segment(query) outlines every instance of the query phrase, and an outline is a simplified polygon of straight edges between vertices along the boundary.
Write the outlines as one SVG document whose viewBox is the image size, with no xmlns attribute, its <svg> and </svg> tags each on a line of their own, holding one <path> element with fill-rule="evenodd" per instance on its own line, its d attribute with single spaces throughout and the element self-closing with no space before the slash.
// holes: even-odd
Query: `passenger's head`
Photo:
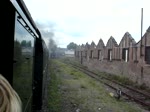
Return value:
<svg viewBox="0 0 150 112">
<path fill-rule="evenodd" d="M 0 74 L 0 112 L 22 112 L 22 103 L 20 99 L 20 98 L 16 92 L 5 78 Z"/>
</svg>

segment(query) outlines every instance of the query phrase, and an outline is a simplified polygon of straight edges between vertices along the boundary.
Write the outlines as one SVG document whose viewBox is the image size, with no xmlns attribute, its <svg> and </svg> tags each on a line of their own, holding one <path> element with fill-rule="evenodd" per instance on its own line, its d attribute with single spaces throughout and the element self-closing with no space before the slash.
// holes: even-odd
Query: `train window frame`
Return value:
<svg viewBox="0 0 150 112">
<path fill-rule="evenodd" d="M 35 45 L 35 40 L 37 37 L 33 32 L 31 29 L 29 24 L 27 24 L 27 23 L 24 19 L 18 12 L 17 10 L 15 13 L 15 22 L 14 35 L 15 33 L 14 38 L 14 43 L 16 38 L 17 40 L 16 36 L 17 38 L 16 34 L 17 24 L 21 25 L 20 26 L 19 28 L 24 30 L 21 30 L 30 36 L 29 37 L 25 37 L 22 41 L 25 40 L 27 42 L 26 40 L 30 39 L 28 40 L 32 41 L 31 44 L 32 52 L 30 56 L 29 55 L 30 58 L 27 57 L 29 56 L 26 56 L 23 54 L 21 54 L 27 58 L 25 58 L 27 60 L 24 62 L 28 63 L 27 62 L 33 63 L 29 66 L 27 67 L 31 67 L 32 70 L 27 71 L 30 72 L 30 77 L 29 81 L 31 78 L 31 83 L 29 83 L 31 86 L 31 88 L 27 90 L 30 90 L 27 92 L 31 94 L 28 96 L 27 94 L 27 96 L 22 95 L 21 93 L 25 94 L 21 90 L 20 95 L 20 96 L 24 102 L 21 102 L 24 104 L 22 110 L 23 108 L 23 111 L 29 110 L 27 111 L 32 111 L 33 101 L 32 103 L 33 93 L 33 83 L 35 79 L 32 77 L 35 75 L 33 71 L 34 71 L 34 65 L 35 67 L 34 63 L 35 64 L 34 62 L 35 58 L 34 60 L 35 56 L 34 58 L 35 52 L 34 53 Z M 15 71 L 14 66 L 13 64 L 13 72 L 14 72 Z M 26 101 L 23 99 L 25 99 L 25 97 L 29 100 Z M 22 50 L 21 52 L 23 53 L 23 49 L 24 49 L 22 46 Z M 13 79 L 13 82 L 15 82 L 15 79 Z M 14 73 L 13 73 L 13 77 L 15 76 Z M 13 84 L 14 86 L 15 89 L 15 84 Z M 15 58 L 13 55 L 13 59 Z M 15 51 L 15 46 L 14 49 Z M 21 43 L 21 41 L 19 42 Z M 27 48 L 26 46 L 25 48 Z"/>
<path fill-rule="evenodd" d="M 14 79 L 13 73 L 14 71 L 13 66 L 16 61 L 12 59 L 14 59 L 14 50 L 15 32 L 15 26 L 16 21 L 21 23 L 21 24 L 28 32 L 30 36 L 30 33 L 35 40 L 35 45 L 34 51 L 33 51 L 35 55 L 33 55 L 34 59 L 34 63 L 33 74 L 35 76 L 33 82 L 32 89 L 34 92 L 32 95 L 32 103 L 31 105 L 33 110 L 41 110 L 43 105 L 43 101 L 42 96 L 43 96 L 42 83 L 43 83 L 41 79 L 43 79 L 43 46 L 42 41 L 43 39 L 39 30 L 36 26 L 30 14 L 26 5 L 23 1 L 24 0 L 4 0 L 1 4 L 2 9 L 1 12 L 2 18 L 2 22 L 6 24 L 2 24 L 1 35 L 5 35 L 6 36 L 2 36 L 0 43 L 0 48 L 1 52 L 6 51 L 4 52 L 8 52 L 8 54 L 4 53 L 1 53 L 0 58 L 0 72 L 8 81 L 12 86 L 13 87 L 14 87 L 13 82 L 13 77 Z M 18 9 L 15 7 L 20 7 L 20 11 L 18 12 Z M 24 16 L 21 14 L 20 13 L 21 10 L 23 12 Z M 17 18 L 16 14 L 20 15 Z M 14 3 L 19 4 L 15 6 Z M 35 85 L 39 85 L 37 86 L 35 88 Z M 4 45 L 5 42 L 5 47 Z M 40 51 L 39 49 L 40 47 Z M 35 53 L 36 51 L 36 55 Z M 34 95 L 34 99 L 33 97 Z"/>
<path fill-rule="evenodd" d="M 31 15 L 28 10 L 24 2 L 22 1 L 24 0 L 16 0 L 18 1 L 14 0 L 10 0 L 10 1 L 12 4 L 15 10 L 15 11 L 19 16 L 18 15 L 17 20 L 34 38 L 41 38 L 40 35 L 39 31 L 36 26 L 32 18 L 33 17 L 28 16 Z"/>
</svg>

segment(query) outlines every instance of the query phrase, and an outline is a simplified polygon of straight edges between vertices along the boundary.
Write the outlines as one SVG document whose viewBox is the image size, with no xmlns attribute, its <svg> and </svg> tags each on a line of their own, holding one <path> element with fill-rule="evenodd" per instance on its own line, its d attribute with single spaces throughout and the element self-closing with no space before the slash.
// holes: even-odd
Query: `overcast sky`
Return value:
<svg viewBox="0 0 150 112">
<path fill-rule="evenodd" d="M 105 45 L 110 37 L 111 36 L 113 36 L 117 42 L 119 44 L 124 34 L 128 31 L 135 40 L 137 42 L 140 40 L 141 36 L 141 8 L 143 8 L 143 36 L 146 31 L 150 25 L 150 0 L 24 0 L 25 3 L 30 12 L 31 15 L 34 20 L 39 23 L 44 25 L 46 26 L 42 29 L 48 32 L 53 30 L 55 35 L 54 39 L 59 47 L 65 47 L 71 42 L 73 42 L 79 45 L 84 44 L 85 44 L 87 41 L 90 45 L 93 40 L 97 46 L 100 37 L 103 40 Z"/>
</svg>

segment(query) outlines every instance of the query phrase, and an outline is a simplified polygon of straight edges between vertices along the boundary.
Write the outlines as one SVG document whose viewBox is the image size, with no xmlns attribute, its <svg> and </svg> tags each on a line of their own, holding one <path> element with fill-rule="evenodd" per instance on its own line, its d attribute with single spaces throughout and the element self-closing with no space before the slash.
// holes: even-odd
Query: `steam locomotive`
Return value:
<svg viewBox="0 0 150 112">
<path fill-rule="evenodd" d="M 44 100 L 46 92 L 46 85 L 48 73 L 48 64 L 49 54 L 48 49 L 40 32 L 32 18 L 23 0 L 5 0 L 0 4 L 1 6 L 1 27 L 0 34 L 1 32 L 0 43 L 0 74 L 2 74 L 9 82 L 19 95 L 23 103 L 23 111 L 26 112 L 38 111 L 41 110 L 44 104 Z"/>
</svg>

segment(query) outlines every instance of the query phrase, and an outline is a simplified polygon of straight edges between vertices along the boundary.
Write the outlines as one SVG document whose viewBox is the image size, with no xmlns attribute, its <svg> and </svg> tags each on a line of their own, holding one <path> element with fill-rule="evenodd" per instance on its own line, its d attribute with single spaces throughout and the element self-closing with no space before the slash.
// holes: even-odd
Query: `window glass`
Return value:
<svg viewBox="0 0 150 112">
<path fill-rule="evenodd" d="M 33 62 L 33 57 L 34 39 L 24 28 L 17 20 L 18 13 L 17 15 L 16 13 L 15 33 L 14 46 L 14 54 L 13 75 L 13 86 L 15 90 L 16 90 L 20 97 L 23 103 L 23 111 L 29 112 L 31 111 L 31 107 L 32 91 L 32 80 Z"/>
</svg>

